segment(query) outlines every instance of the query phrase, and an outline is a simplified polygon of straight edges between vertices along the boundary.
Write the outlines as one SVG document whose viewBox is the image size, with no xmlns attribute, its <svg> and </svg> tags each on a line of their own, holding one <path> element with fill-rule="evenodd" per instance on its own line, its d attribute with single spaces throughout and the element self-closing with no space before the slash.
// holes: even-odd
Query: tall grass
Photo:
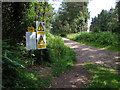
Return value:
<svg viewBox="0 0 120 90">
<path fill-rule="evenodd" d="M 67 37 L 68 38 L 72 40 L 77 41 L 84 44 L 93 46 L 107 49 L 114 51 L 120 52 L 120 42 L 119 44 L 120 35 L 118 34 L 114 34 L 116 33 L 111 34 L 110 32 L 102 32 L 98 33 L 88 32 L 81 32 L 83 33 L 72 34 L 68 34 Z"/>
</svg>

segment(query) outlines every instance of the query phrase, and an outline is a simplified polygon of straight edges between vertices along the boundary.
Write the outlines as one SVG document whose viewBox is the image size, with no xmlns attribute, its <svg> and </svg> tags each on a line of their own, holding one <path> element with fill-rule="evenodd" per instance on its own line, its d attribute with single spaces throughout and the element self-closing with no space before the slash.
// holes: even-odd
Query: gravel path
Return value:
<svg viewBox="0 0 120 90">
<path fill-rule="evenodd" d="M 63 38 L 63 39 L 65 43 L 65 45 L 66 45 L 73 49 L 76 53 L 77 62 L 76 62 L 74 67 L 69 71 L 67 71 L 63 74 L 59 75 L 58 77 L 53 79 L 51 83 L 50 88 L 85 88 L 87 84 L 87 82 L 89 82 L 91 81 L 86 78 L 91 78 L 93 75 L 85 70 L 84 68 L 84 64 L 87 62 L 92 62 L 98 64 L 103 64 L 101 65 L 106 66 L 112 68 L 112 66 L 118 66 L 120 63 L 120 62 L 117 61 L 120 60 L 120 53 L 118 53 L 110 51 L 97 48 L 89 46 L 82 44 L 79 43 L 65 38 Z"/>
</svg>

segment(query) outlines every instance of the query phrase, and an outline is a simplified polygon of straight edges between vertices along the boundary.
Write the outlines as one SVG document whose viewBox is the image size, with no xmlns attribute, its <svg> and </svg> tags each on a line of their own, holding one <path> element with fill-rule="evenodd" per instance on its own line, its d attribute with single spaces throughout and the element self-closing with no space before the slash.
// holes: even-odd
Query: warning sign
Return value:
<svg viewBox="0 0 120 90">
<path fill-rule="evenodd" d="M 45 43 L 42 36 L 40 36 L 39 43 L 37 44 L 45 44 Z"/>
<path fill-rule="evenodd" d="M 37 48 L 40 49 L 46 49 L 46 41 L 45 34 L 37 34 Z"/>
<path fill-rule="evenodd" d="M 36 21 L 36 25 L 37 39 L 37 49 L 46 49 L 46 43 L 45 30 L 44 22 Z"/>
<path fill-rule="evenodd" d="M 39 31 L 45 31 L 45 27 L 43 22 L 36 21 L 36 30 Z"/>
<path fill-rule="evenodd" d="M 42 27 L 41 22 L 38 29 L 38 31 L 44 31 L 43 26 Z"/>
</svg>

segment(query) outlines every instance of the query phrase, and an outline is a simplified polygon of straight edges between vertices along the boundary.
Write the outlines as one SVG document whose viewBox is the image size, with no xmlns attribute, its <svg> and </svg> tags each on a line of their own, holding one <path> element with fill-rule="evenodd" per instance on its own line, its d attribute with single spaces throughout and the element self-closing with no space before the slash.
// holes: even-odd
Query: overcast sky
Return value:
<svg viewBox="0 0 120 90">
<path fill-rule="evenodd" d="M 90 19 L 88 21 L 88 28 L 90 25 L 92 17 L 93 18 L 99 14 L 100 14 L 100 13 L 103 9 L 108 11 L 109 10 L 112 8 L 115 8 L 116 2 L 115 4 L 115 0 L 90 0 L 89 4 L 88 5 L 89 10 L 90 14 Z M 54 2 L 51 0 L 49 0 L 49 3 L 51 3 L 53 7 L 54 7 L 56 11 L 58 10 L 62 1 L 63 0 L 58 0 L 55 2 L 54 0 Z"/>
</svg>

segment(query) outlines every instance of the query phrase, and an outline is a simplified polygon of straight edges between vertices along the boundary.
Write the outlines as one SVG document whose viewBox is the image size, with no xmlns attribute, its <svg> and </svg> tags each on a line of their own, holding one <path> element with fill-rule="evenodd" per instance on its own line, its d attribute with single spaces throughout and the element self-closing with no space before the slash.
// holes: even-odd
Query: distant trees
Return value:
<svg viewBox="0 0 120 90">
<path fill-rule="evenodd" d="M 61 6 L 61 8 L 59 8 L 58 14 L 56 14 L 54 19 L 52 23 L 53 28 L 52 28 L 51 32 L 56 34 L 61 33 L 73 33 L 83 31 L 87 29 L 87 21 L 89 17 L 88 9 L 87 8 L 87 4 L 89 3 L 85 2 L 68 2 L 63 2 Z M 84 7 L 84 10 L 83 12 L 83 6 Z M 84 6 L 83 5 L 83 3 L 84 3 Z"/>
<path fill-rule="evenodd" d="M 113 33 L 114 32 L 118 33 L 119 31 L 118 30 L 119 26 L 118 21 L 118 4 L 117 4 L 115 9 L 113 9 L 113 8 L 108 11 L 104 10 L 100 11 L 102 12 L 97 16 L 98 17 L 92 18 L 91 26 L 90 27 L 90 31 L 97 32 L 99 32 L 108 31 Z"/>
</svg>

